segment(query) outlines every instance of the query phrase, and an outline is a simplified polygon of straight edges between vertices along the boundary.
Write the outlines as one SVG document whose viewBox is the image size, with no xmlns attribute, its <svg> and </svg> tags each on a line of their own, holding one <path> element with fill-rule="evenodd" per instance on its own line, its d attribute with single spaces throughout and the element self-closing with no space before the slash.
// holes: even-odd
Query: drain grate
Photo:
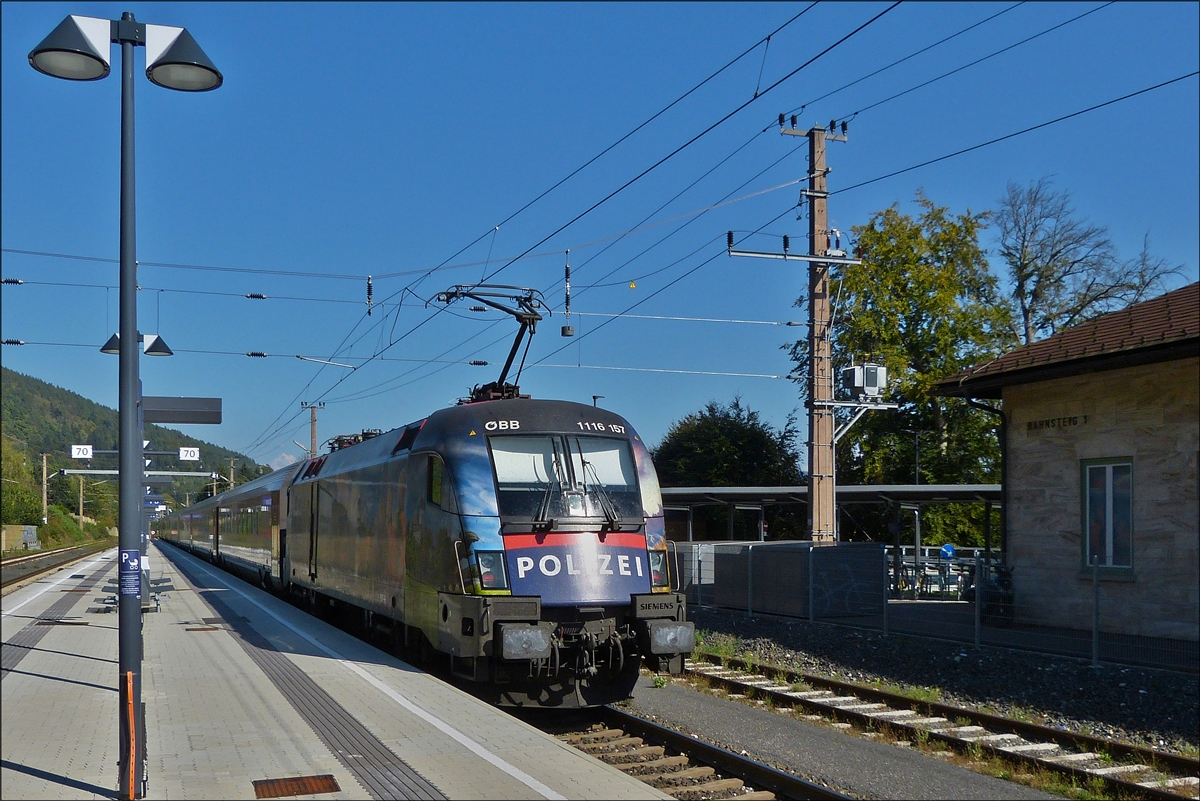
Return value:
<svg viewBox="0 0 1200 801">
<path fill-rule="evenodd" d="M 86 626 L 90 624 L 86 621 L 49 620 L 38 620 L 35 625 L 42 626 L 66 625 L 71 626 Z"/>
<path fill-rule="evenodd" d="M 89 589 L 79 588 L 74 588 L 70 589 L 65 589 L 60 592 L 67 593 L 86 593 L 90 591 Z"/>
<path fill-rule="evenodd" d="M 290 778 L 259 780 L 253 782 L 257 799 L 265 799 L 339 792 L 340 787 L 334 777 L 330 774 L 319 775 Z"/>
<path fill-rule="evenodd" d="M 69 578 L 76 579 L 81 579 L 86 578 L 85 574 L 74 574 L 69 577 Z"/>
<path fill-rule="evenodd" d="M 194 632 L 217 631 L 221 629 L 211 626 L 205 626 L 203 627 L 191 627 L 185 628 L 185 632 Z"/>
</svg>

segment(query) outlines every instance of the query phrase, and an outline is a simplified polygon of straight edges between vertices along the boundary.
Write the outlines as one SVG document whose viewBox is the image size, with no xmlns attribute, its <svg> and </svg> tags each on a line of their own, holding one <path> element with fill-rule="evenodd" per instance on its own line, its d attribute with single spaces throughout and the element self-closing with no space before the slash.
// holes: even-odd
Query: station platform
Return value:
<svg viewBox="0 0 1200 801">
<path fill-rule="evenodd" d="M 150 552 L 151 582 L 161 601 L 158 610 L 143 614 L 143 699 L 146 709 L 149 799 L 349 798 L 460 799 L 637 799 L 669 797 L 560 741 L 184 552 L 154 543 Z M 2 602 L 3 672 L 0 688 L 0 797 L 5 799 L 116 798 L 118 734 L 118 616 L 116 612 L 116 553 L 114 549 L 5 595 Z"/>
</svg>

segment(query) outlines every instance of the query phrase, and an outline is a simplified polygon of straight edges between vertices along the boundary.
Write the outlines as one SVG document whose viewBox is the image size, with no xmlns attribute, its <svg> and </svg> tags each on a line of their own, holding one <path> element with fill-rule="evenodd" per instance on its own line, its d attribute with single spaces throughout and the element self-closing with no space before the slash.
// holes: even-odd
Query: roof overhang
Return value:
<svg viewBox="0 0 1200 801">
<path fill-rule="evenodd" d="M 1168 342 L 1158 345 L 1005 371 L 987 375 L 944 380 L 935 384 L 932 393 L 937 396 L 1000 399 L 1003 387 L 1026 384 L 1093 373 L 1190 358 L 1200 357 L 1200 336 Z"/>
</svg>

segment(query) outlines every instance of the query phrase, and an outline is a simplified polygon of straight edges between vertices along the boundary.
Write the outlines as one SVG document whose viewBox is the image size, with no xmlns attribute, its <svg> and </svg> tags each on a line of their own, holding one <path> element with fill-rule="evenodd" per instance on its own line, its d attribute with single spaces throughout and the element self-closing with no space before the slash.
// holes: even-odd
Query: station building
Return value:
<svg viewBox="0 0 1200 801">
<path fill-rule="evenodd" d="M 1200 631 L 1200 283 L 1193 284 L 1071 328 L 939 381 L 934 393 L 986 402 L 1002 411 L 1004 535 L 1007 564 L 1013 568 L 1017 618 L 1052 626 L 1090 629 L 1093 612 L 1093 559 L 1103 592 L 1101 629 L 1112 633 L 1197 641 Z"/>
</svg>

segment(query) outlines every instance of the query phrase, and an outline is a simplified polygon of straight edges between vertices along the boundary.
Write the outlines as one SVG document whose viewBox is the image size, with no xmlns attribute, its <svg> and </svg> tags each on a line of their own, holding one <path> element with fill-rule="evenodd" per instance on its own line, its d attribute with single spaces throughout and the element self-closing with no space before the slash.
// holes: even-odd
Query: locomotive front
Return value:
<svg viewBox="0 0 1200 801">
<path fill-rule="evenodd" d="M 457 551 L 466 594 L 440 594 L 439 649 L 451 652 L 456 672 L 492 687 L 498 704 L 587 707 L 623 699 L 631 693 L 643 657 L 651 669 L 678 672 L 695 643 L 693 625 L 687 621 L 684 597 L 671 589 L 671 569 L 658 481 L 646 447 L 624 419 L 605 410 L 568 402 L 517 399 L 469 404 L 435 414 L 427 420 L 421 440 L 437 439 L 446 458 L 446 475 L 456 496 L 464 546 Z"/>
</svg>

